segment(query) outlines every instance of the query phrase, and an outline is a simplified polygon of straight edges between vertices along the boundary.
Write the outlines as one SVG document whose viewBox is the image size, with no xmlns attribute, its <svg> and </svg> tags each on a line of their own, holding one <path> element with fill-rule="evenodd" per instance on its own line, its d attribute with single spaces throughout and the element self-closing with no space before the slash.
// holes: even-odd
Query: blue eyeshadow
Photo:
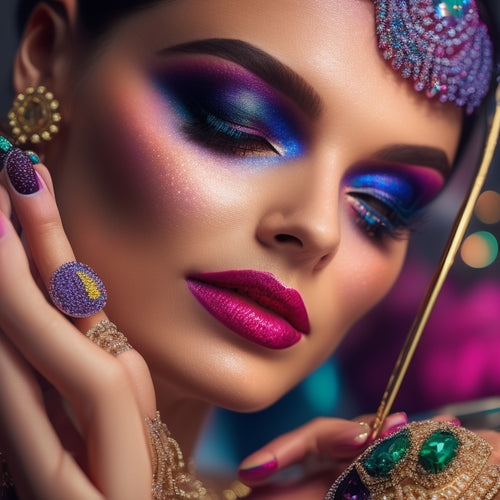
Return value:
<svg viewBox="0 0 500 500">
<path fill-rule="evenodd" d="M 162 94 L 173 105 L 176 112 L 188 125 L 194 123 L 202 117 L 210 117 L 209 121 L 224 122 L 223 131 L 234 126 L 235 132 L 233 138 L 237 136 L 238 130 L 243 130 L 245 134 L 265 140 L 275 146 L 280 156 L 274 159 L 288 159 L 300 156 L 304 151 L 304 133 L 296 118 L 273 89 L 253 76 L 247 77 L 245 72 L 233 72 L 219 69 L 213 65 L 182 64 L 178 67 L 171 68 L 154 75 L 153 82 Z M 265 157 L 255 159 L 270 159 Z"/>
<path fill-rule="evenodd" d="M 392 174 L 376 173 L 366 173 L 349 179 L 349 186 L 357 191 L 361 190 L 368 193 L 372 193 L 375 196 L 391 202 L 401 207 L 406 210 L 416 209 L 420 208 L 418 203 L 419 199 L 418 187 L 412 182 L 405 177 Z"/>
<path fill-rule="evenodd" d="M 369 234 L 377 237 L 384 233 L 397 237 L 413 225 L 425 207 L 437 194 L 445 180 L 435 169 L 410 165 L 400 165 L 390 166 L 375 163 L 368 167 L 362 166 L 354 173 L 350 174 L 345 180 L 346 191 L 350 198 L 352 206 L 358 216 L 358 221 L 361 227 Z"/>
</svg>

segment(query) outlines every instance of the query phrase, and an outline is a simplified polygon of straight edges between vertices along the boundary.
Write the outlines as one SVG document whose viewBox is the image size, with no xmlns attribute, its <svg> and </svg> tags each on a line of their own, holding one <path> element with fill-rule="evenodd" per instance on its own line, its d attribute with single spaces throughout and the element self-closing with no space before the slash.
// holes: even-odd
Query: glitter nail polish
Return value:
<svg viewBox="0 0 500 500">
<path fill-rule="evenodd" d="M 245 468 L 241 468 L 238 472 L 241 479 L 249 481 L 255 481 L 267 478 L 278 470 L 278 462 L 276 458 L 272 460 L 253 467 Z"/>
<path fill-rule="evenodd" d="M 11 143 L 5 137 L 1 136 L 0 137 L 0 172 L 3 168 L 5 159 L 7 154 L 13 147 Z"/>
<path fill-rule="evenodd" d="M 17 148 L 12 148 L 7 154 L 5 160 L 5 167 L 9 178 L 12 185 L 17 192 L 24 195 L 27 195 L 35 193 L 39 191 L 40 187 L 36 172 L 30 159 L 24 152 Z"/>
</svg>

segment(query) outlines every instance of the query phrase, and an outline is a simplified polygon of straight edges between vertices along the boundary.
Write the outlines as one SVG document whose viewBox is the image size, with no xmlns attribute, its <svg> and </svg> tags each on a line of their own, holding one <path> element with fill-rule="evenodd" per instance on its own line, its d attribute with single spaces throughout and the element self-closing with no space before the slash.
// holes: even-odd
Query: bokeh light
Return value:
<svg viewBox="0 0 500 500">
<path fill-rule="evenodd" d="M 460 255 L 465 264 L 474 268 L 485 268 L 492 264 L 498 256 L 499 248 L 498 242 L 494 235 L 486 231 L 481 231 L 470 235 L 465 240 L 462 245 Z"/>
<path fill-rule="evenodd" d="M 480 221 L 486 224 L 494 224 L 500 222 L 500 194 L 494 191 L 490 190 L 491 191 L 486 191 L 480 195 L 476 205 L 475 212 L 476 215 Z"/>
</svg>

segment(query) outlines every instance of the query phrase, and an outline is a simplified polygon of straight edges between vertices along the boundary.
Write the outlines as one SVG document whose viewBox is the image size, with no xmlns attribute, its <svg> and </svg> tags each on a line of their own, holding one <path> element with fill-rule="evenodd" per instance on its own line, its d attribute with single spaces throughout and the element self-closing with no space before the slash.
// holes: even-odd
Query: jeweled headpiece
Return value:
<svg viewBox="0 0 500 500">
<path fill-rule="evenodd" d="M 464 107 L 469 115 L 479 105 L 487 92 L 491 81 L 493 65 L 493 48 L 486 25 L 481 21 L 475 0 L 375 0 L 376 18 L 376 31 L 379 47 L 383 52 L 383 56 L 403 77 L 413 81 L 416 91 L 425 91 L 428 97 L 436 97 L 442 102 L 454 102 L 457 106 Z"/>
</svg>

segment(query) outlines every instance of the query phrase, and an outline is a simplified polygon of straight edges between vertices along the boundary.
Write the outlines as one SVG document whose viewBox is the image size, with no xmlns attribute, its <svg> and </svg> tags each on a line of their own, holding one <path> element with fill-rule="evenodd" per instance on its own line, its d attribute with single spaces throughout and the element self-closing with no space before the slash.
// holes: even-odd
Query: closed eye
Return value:
<svg viewBox="0 0 500 500">
<path fill-rule="evenodd" d="M 403 209 L 384 199 L 365 192 L 347 191 L 348 200 L 356 216 L 355 221 L 362 230 L 371 237 L 380 240 L 385 236 L 389 236 L 395 239 L 400 239 L 408 236 L 409 232 L 413 230 L 419 219 L 420 213 L 410 213 Z"/>
<path fill-rule="evenodd" d="M 190 117 L 182 127 L 184 132 L 190 139 L 207 148 L 219 153 L 244 157 L 277 156 L 281 154 L 276 146 L 255 130 L 232 123 L 222 119 L 202 108 L 199 108 L 194 110 L 190 110 Z"/>
</svg>

